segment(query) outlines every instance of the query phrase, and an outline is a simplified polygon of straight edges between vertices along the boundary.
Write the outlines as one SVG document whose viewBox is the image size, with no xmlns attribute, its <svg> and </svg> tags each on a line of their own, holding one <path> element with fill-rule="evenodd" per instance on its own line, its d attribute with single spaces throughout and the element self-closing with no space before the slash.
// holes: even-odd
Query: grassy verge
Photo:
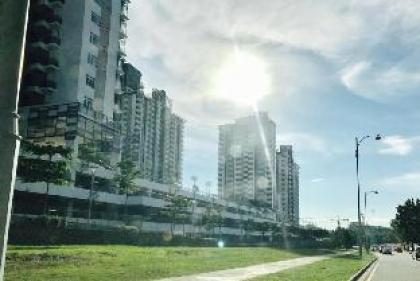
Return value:
<svg viewBox="0 0 420 281">
<path fill-rule="evenodd" d="M 325 254 L 327 252 L 312 250 L 290 251 L 266 248 L 230 248 L 168 247 L 148 247 L 118 246 L 68 246 L 46 247 L 9 247 L 6 266 L 5 281 L 19 280 L 26 281 L 39 281 L 43 280 L 56 281 L 119 281 L 149 280 L 173 276 L 180 276 L 188 274 L 245 266 L 261 263 L 283 260 L 309 255 Z"/>
<path fill-rule="evenodd" d="M 268 275 L 253 279 L 251 281 L 318 281 L 346 281 L 364 266 L 374 259 L 373 254 L 365 254 L 362 260 L 358 259 L 357 253 L 349 255 L 342 255 L 315 263 L 307 266 L 291 269 L 275 274 Z"/>
</svg>

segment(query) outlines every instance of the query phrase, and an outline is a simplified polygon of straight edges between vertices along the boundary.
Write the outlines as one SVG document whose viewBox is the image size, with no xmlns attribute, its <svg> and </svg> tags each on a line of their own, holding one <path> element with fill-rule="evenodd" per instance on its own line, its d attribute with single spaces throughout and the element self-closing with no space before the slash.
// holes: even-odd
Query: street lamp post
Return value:
<svg viewBox="0 0 420 281">
<path fill-rule="evenodd" d="M 360 138 L 356 137 L 355 140 L 356 147 L 355 152 L 356 162 L 356 166 L 357 186 L 357 192 L 358 212 L 358 239 L 359 257 L 362 258 L 362 229 L 360 206 L 360 189 L 359 168 L 359 147 L 363 141 L 370 137 L 371 136 L 367 135 Z M 375 140 L 381 140 L 382 138 L 380 134 L 376 134 Z"/>
<path fill-rule="evenodd" d="M 88 219 L 90 223 L 92 211 L 93 199 L 93 193 L 95 178 L 95 174 L 96 170 L 97 169 L 93 168 L 91 170 L 91 180 L 89 194 L 89 198 L 88 215 Z"/>
<path fill-rule="evenodd" d="M 102 160 L 98 160 L 98 167 L 97 165 L 95 165 L 91 166 L 91 178 L 89 194 L 89 201 L 88 212 L 88 216 L 89 224 L 91 219 L 92 213 L 93 204 L 94 196 L 94 185 L 95 183 L 96 169 L 100 167 L 99 166 L 105 166 Z"/>
<path fill-rule="evenodd" d="M 365 246 L 366 250 L 369 251 L 368 243 L 367 230 L 367 218 L 366 220 L 367 214 L 367 196 L 370 194 L 378 194 L 380 193 L 376 190 L 371 190 L 369 191 L 365 191 L 364 194 L 364 224 Z"/>
</svg>

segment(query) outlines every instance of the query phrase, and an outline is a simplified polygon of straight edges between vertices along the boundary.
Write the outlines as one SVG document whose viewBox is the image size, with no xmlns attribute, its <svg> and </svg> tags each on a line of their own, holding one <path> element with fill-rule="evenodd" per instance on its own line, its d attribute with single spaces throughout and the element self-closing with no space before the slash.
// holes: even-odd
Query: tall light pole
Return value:
<svg viewBox="0 0 420 281">
<path fill-rule="evenodd" d="M 368 246 L 367 227 L 367 218 L 366 220 L 367 212 L 367 196 L 370 194 L 378 194 L 380 193 L 376 190 L 372 190 L 368 191 L 365 191 L 364 194 L 364 226 L 365 234 L 365 247 L 368 251 L 369 247 Z"/>
<path fill-rule="evenodd" d="M 96 168 L 94 167 L 92 168 L 91 169 L 91 180 L 89 194 L 89 199 L 88 214 L 88 218 L 90 224 L 92 211 L 93 199 L 93 191 L 94 187 L 95 177 Z"/>
<path fill-rule="evenodd" d="M 98 160 L 98 163 L 99 166 L 94 165 L 91 166 L 91 178 L 89 194 L 89 199 L 88 214 L 88 218 L 90 224 L 91 218 L 93 205 L 94 195 L 94 189 L 96 170 L 100 166 L 105 166 L 102 160 Z"/>
<path fill-rule="evenodd" d="M 205 184 L 207 191 L 208 196 L 210 196 L 210 192 L 212 183 L 211 181 L 207 181 Z"/>
<path fill-rule="evenodd" d="M 1 157 L 0 166 L 0 280 L 3 280 L 5 259 L 12 205 L 13 193 L 15 182 L 17 162 L 20 140 L 18 126 L 18 120 L 19 116 L 17 113 L 18 101 L 22 70 L 29 4 L 29 0 L 14 1 L 16 0 L 4 0 L 0 2 L 0 67 L 0 117 L 1 121 L 0 134 L 0 153 Z"/>
<path fill-rule="evenodd" d="M 360 189 L 359 168 L 359 147 L 363 141 L 371 137 L 368 135 L 361 137 L 360 140 L 357 136 L 355 139 L 356 149 L 355 147 L 356 166 L 357 186 L 357 192 L 358 212 L 358 235 L 359 257 L 362 258 L 362 225 L 361 220 L 360 193 Z M 381 140 L 382 138 L 380 134 L 376 134 L 375 140 Z"/>
</svg>

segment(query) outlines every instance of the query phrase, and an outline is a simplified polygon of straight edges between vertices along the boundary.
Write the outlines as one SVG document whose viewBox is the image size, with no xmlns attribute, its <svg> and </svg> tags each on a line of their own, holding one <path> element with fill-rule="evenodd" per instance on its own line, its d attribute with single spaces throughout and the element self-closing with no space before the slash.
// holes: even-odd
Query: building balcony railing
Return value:
<svg viewBox="0 0 420 281">
<path fill-rule="evenodd" d="M 45 21 L 49 23 L 55 23 L 62 24 L 62 16 L 55 11 L 57 10 L 47 5 L 36 5 L 32 8 L 31 13 L 31 21 L 34 22 L 41 21 Z"/>
<path fill-rule="evenodd" d="M 48 1 L 52 4 L 65 4 L 65 0 L 50 0 Z"/>
<path fill-rule="evenodd" d="M 38 63 L 44 66 L 56 68 L 58 68 L 59 64 L 58 57 L 55 52 L 53 52 L 46 50 L 42 48 L 29 48 L 29 59 L 30 63 L 34 63 L 36 64 Z"/>
<path fill-rule="evenodd" d="M 123 29 L 121 29 L 119 35 L 121 40 L 122 39 L 126 39 L 127 37 L 127 32 Z"/>
<path fill-rule="evenodd" d="M 55 81 L 45 78 L 47 77 L 40 78 L 42 77 L 28 77 L 28 78 L 24 80 L 24 82 L 26 86 L 26 88 L 30 89 L 36 92 L 40 92 L 44 88 L 49 88 L 50 90 L 54 90 L 57 88 L 57 84 Z"/>
<path fill-rule="evenodd" d="M 28 39 L 29 43 L 33 43 L 42 42 L 46 44 L 51 44 L 60 45 L 61 43 L 61 39 L 59 35 L 48 30 L 31 30 L 31 32 Z"/>
<path fill-rule="evenodd" d="M 119 58 L 121 58 L 126 57 L 126 53 L 124 49 L 120 48 L 119 47 L 118 54 Z"/>
</svg>

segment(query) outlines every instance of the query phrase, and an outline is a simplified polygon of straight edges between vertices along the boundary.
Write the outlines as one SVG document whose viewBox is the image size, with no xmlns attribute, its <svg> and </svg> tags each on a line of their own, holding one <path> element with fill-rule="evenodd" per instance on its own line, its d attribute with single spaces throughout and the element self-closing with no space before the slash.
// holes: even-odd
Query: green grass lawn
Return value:
<svg viewBox="0 0 420 281">
<path fill-rule="evenodd" d="M 5 277 L 5 281 L 16 281 L 20 280 L 35 281 L 47 280 L 52 281 L 119 281 L 150 280 L 172 276 L 180 276 L 193 273 L 206 272 L 255 264 L 289 259 L 309 255 L 324 254 L 325 252 L 311 250 L 303 251 L 290 251 L 267 248 L 219 248 L 181 247 L 150 247 L 116 246 L 79 246 L 35 247 L 9 247 L 7 258 Z"/>
<path fill-rule="evenodd" d="M 342 255 L 305 266 L 287 270 L 276 274 L 272 274 L 249 280 L 256 281 L 346 281 L 366 264 L 374 259 L 374 255 L 364 255 L 362 260 L 358 259 L 357 253 L 349 255 Z"/>
</svg>

